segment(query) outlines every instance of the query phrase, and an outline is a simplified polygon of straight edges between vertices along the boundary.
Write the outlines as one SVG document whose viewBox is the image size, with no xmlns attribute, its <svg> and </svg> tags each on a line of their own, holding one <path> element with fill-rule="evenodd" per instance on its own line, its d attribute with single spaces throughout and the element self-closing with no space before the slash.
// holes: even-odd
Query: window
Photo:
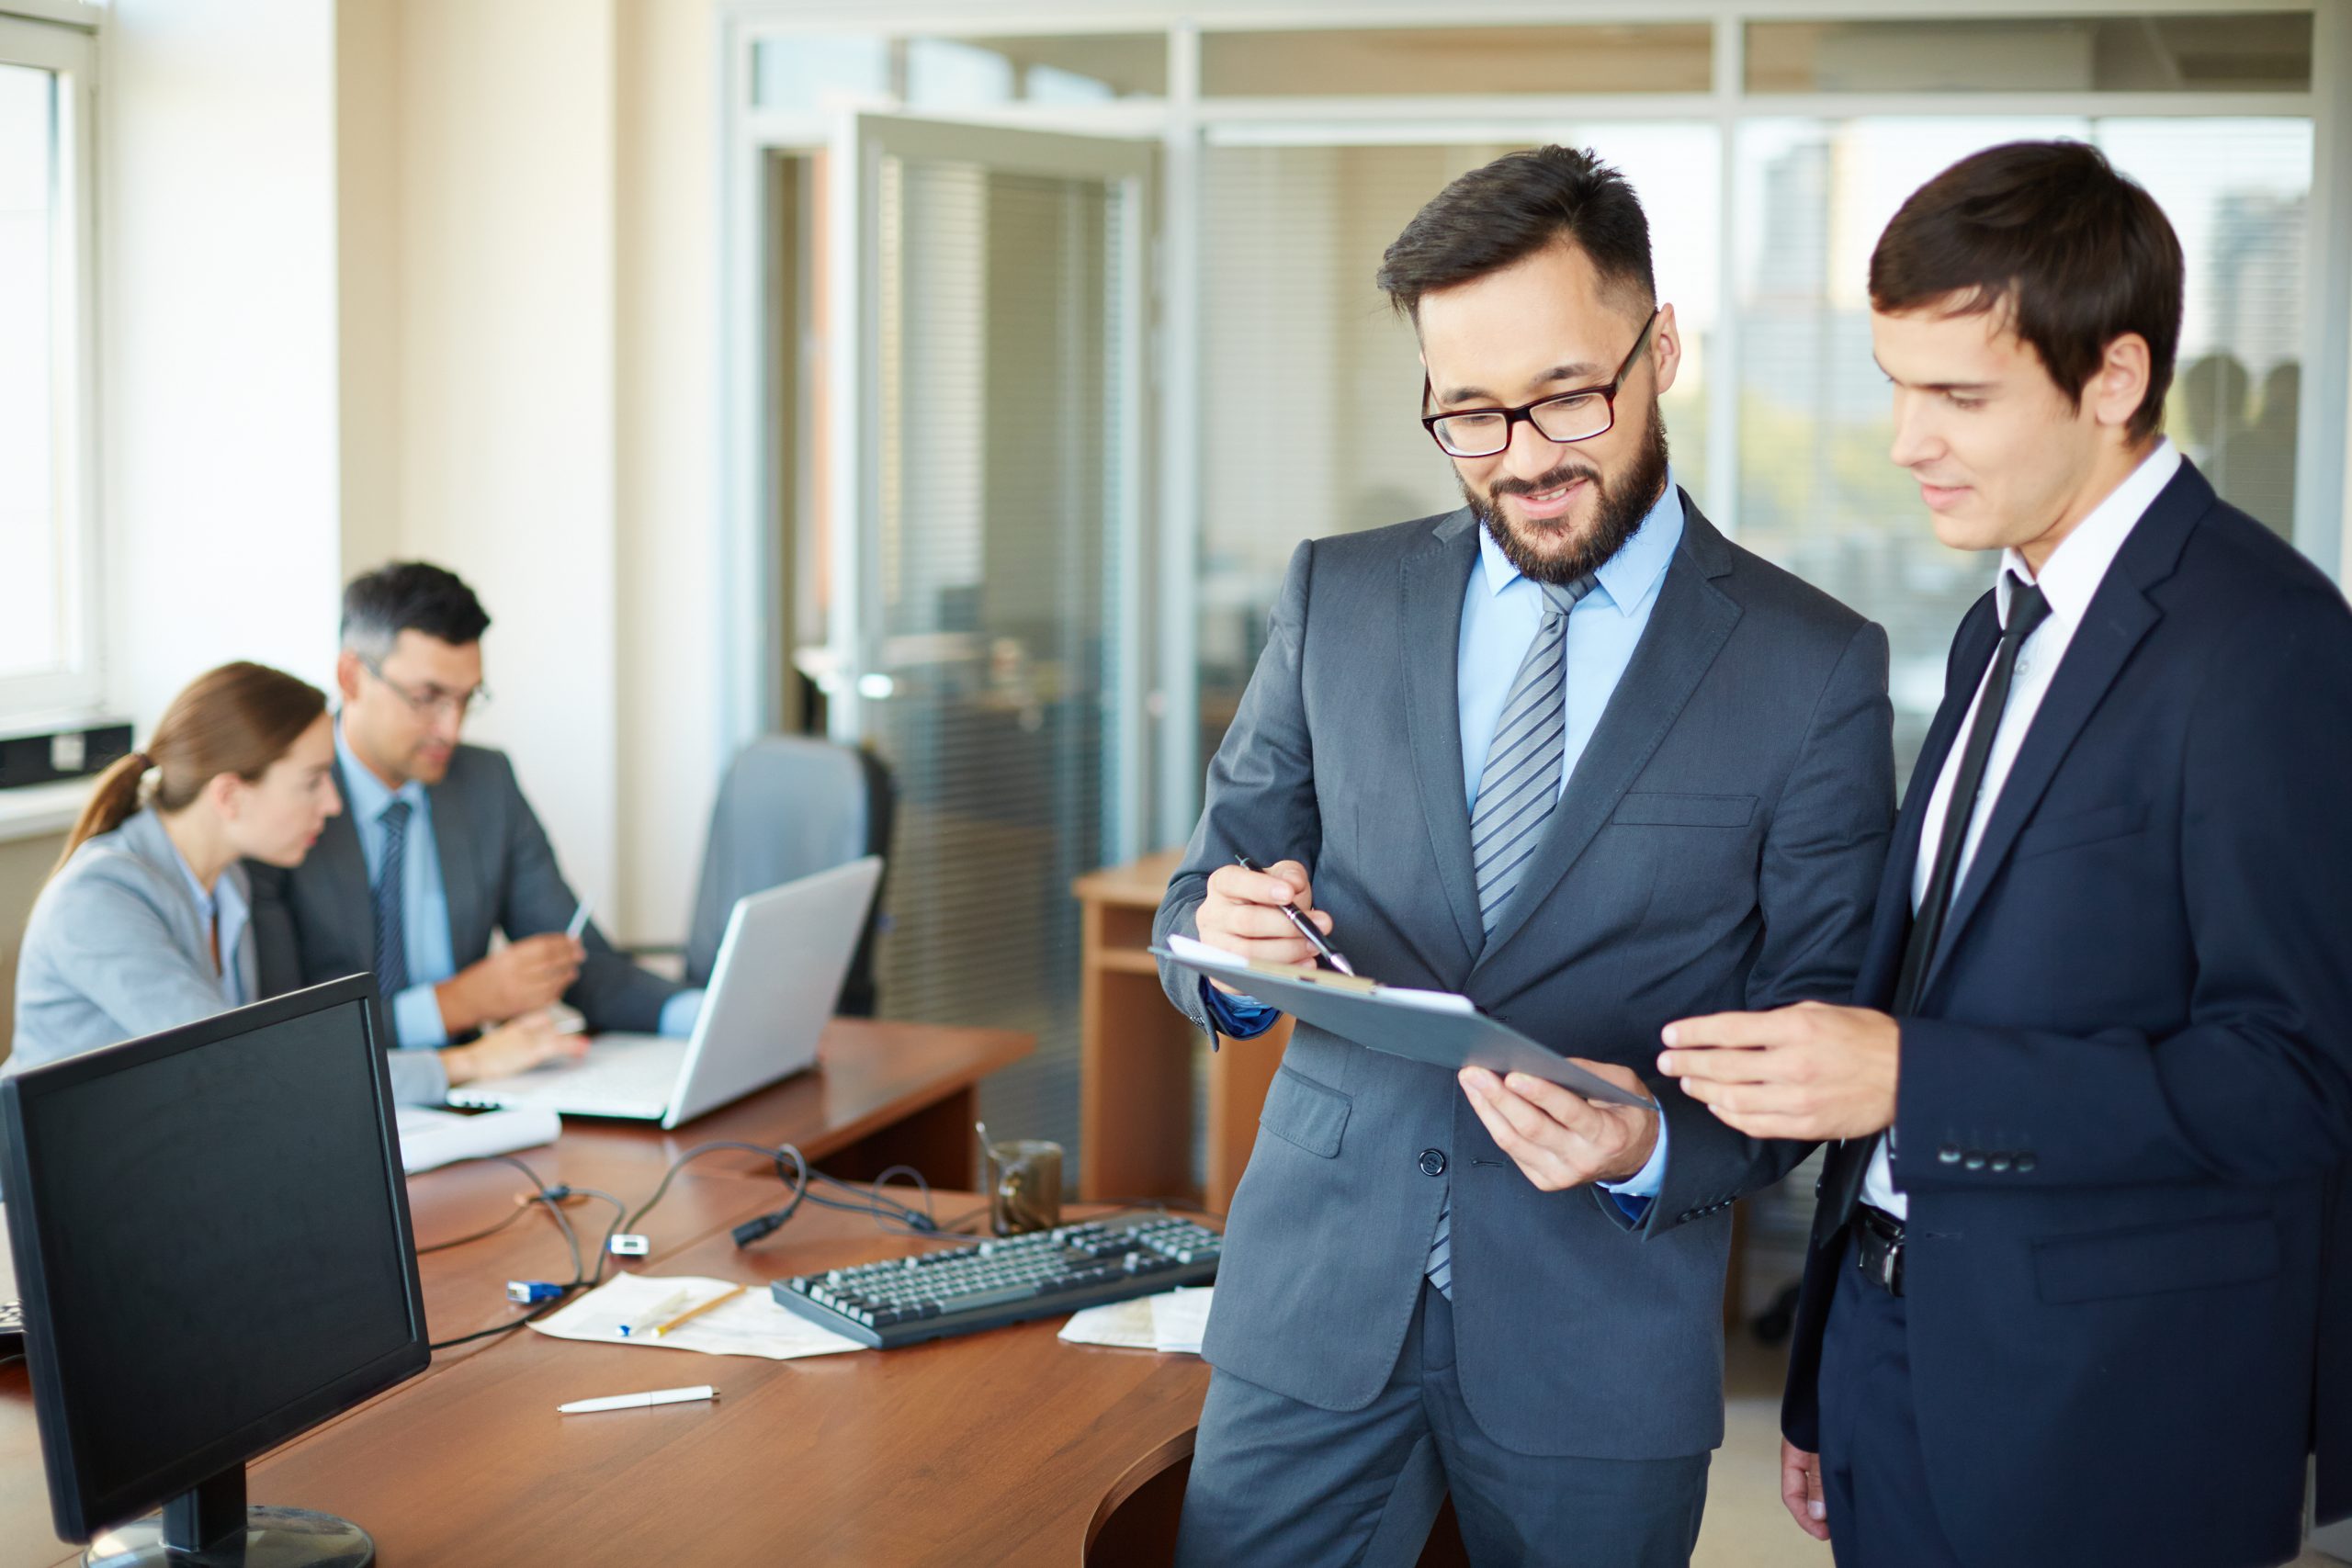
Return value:
<svg viewBox="0 0 2352 1568">
<path fill-rule="evenodd" d="M 88 134 L 91 39 L 76 29 L 0 18 L 0 721 L 93 705 L 99 697 L 94 587 L 96 526 L 89 483 L 92 408 L 87 377 L 91 346 Z"/>
<path fill-rule="evenodd" d="M 2304 314 L 2302 262 L 2312 164 L 2312 124 L 2306 118 L 2003 118 L 1888 117 L 1840 120 L 1750 119 L 1739 130 L 1736 303 L 1742 328 L 1737 491 L 1741 541 L 1884 624 L 1891 637 L 1897 760 L 1906 772 L 1940 698 L 1952 627 L 1992 581 L 1987 560 L 1942 547 L 1921 524 L 1913 481 L 1887 457 L 1893 436 L 1891 401 L 1871 355 L 1865 270 L 1875 238 L 1910 191 L 1958 159 L 2001 141 L 2065 136 L 2093 142 L 2158 200 L 2181 239 L 2188 268 L 2183 329 L 2165 432 L 2232 502 L 2283 534 L 2291 532 Z"/>
</svg>

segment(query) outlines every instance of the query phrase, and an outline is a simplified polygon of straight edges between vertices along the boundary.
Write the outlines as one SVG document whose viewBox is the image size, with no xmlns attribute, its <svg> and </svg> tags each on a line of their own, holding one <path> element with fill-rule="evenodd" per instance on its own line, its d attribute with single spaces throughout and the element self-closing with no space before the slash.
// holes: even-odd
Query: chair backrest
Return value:
<svg viewBox="0 0 2352 1568">
<path fill-rule="evenodd" d="M 729 913 L 740 897 L 873 853 L 888 858 L 894 801 L 888 768 L 862 749 L 809 738 L 774 736 L 753 741 L 736 756 L 723 779 L 711 820 L 685 953 L 687 983 L 701 986 L 708 980 Z M 870 1017 L 874 1007 L 873 945 L 883 902 L 878 892 L 838 1007 L 842 1013 Z"/>
</svg>

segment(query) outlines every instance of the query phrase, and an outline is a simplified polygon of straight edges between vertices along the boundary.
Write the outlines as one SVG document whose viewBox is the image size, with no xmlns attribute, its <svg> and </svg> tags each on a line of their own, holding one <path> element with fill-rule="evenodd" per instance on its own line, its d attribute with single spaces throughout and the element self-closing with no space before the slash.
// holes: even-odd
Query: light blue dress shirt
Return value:
<svg viewBox="0 0 2352 1568">
<path fill-rule="evenodd" d="M 213 890 L 208 893 L 175 843 L 172 847 L 174 861 L 205 923 L 215 929 L 218 945 L 218 973 L 224 995 L 232 1007 L 247 1005 L 255 998 L 246 993 L 238 955 L 251 920 L 248 901 L 233 878 L 224 875 L 216 878 Z"/>
<path fill-rule="evenodd" d="M 1564 790 L 1640 641 L 1685 528 L 1678 486 L 1669 468 L 1665 491 L 1624 546 L 1595 572 L 1597 587 L 1577 603 L 1569 615 L 1565 653 L 1565 740 L 1559 788 Z M 1473 810 L 1485 760 L 1511 684 L 1545 611 L 1541 587 L 1522 576 L 1483 527 L 1479 534 L 1480 561 L 1465 586 L 1457 655 L 1457 701 L 1465 799 Z M 1278 1010 L 1219 992 L 1203 981 L 1204 997 L 1221 1032 L 1240 1039 L 1271 1028 Z M 1667 1128 L 1661 1117 L 1657 1145 L 1644 1168 L 1623 1183 L 1602 1183 L 1636 1219 L 1661 1189 L 1668 1151 Z"/>
<path fill-rule="evenodd" d="M 447 897 L 433 824 L 429 791 L 414 779 L 390 790 L 350 750 L 337 724 L 335 740 L 346 789 L 346 805 L 358 836 L 371 889 L 386 848 L 382 815 L 396 798 L 410 805 L 402 863 L 403 940 L 410 986 L 392 999 L 392 1016 L 399 1044 L 403 1049 L 434 1049 L 449 1043 L 435 988 L 457 974 Z M 704 993 L 697 989 L 679 992 L 664 1003 L 658 1022 L 662 1034 L 680 1038 L 692 1034 Z"/>
</svg>

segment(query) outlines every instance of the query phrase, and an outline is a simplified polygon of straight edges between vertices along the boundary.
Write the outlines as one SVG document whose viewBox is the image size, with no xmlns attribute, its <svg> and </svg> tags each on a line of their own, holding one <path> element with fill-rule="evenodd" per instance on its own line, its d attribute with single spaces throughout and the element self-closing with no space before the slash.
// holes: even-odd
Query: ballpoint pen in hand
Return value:
<svg viewBox="0 0 2352 1568">
<path fill-rule="evenodd" d="M 1329 943 L 1313 923 L 1299 912 L 1295 907 L 1286 903 L 1277 907 L 1302 936 L 1307 940 L 1321 958 L 1339 973 L 1351 976 L 1356 973 L 1351 964 Z M 1269 874 L 1264 867 L 1246 854 L 1237 854 L 1234 861 L 1243 869 L 1261 874 Z"/>
</svg>

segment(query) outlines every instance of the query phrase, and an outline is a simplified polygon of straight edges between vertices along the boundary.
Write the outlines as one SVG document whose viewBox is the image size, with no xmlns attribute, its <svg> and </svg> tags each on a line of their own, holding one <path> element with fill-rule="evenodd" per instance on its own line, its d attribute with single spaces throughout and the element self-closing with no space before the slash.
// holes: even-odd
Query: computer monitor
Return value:
<svg viewBox="0 0 2352 1568">
<path fill-rule="evenodd" d="M 245 1461 L 426 1367 L 427 1335 L 372 980 L 357 976 L 0 1080 L 8 1232 L 27 1323 L 26 1351 L 57 1529 L 67 1540 L 92 1543 L 85 1563 L 187 1562 L 193 1551 L 247 1549 L 221 1561 L 356 1564 L 374 1560 L 365 1530 L 326 1514 L 245 1506 Z"/>
</svg>

